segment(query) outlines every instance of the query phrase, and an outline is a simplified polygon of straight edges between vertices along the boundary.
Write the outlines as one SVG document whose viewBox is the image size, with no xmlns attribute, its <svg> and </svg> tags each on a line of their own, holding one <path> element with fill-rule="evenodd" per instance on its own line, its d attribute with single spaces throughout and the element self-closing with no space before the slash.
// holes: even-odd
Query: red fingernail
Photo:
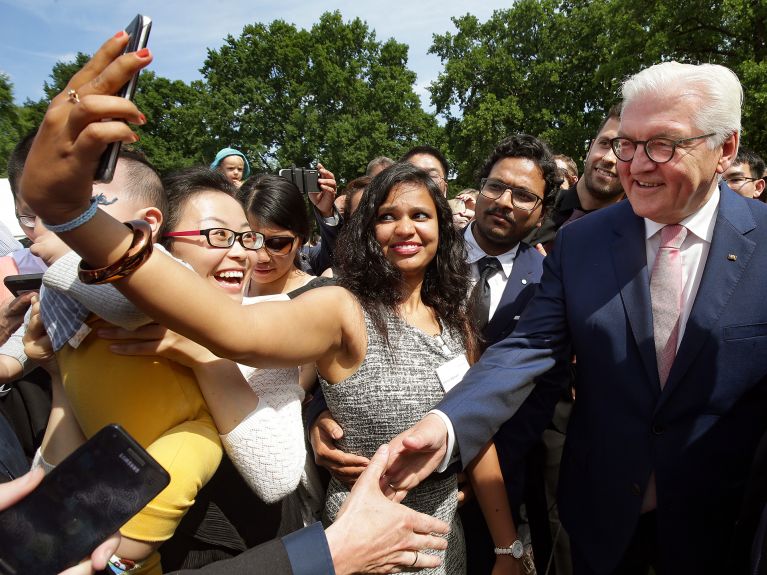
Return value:
<svg viewBox="0 0 767 575">
<path fill-rule="evenodd" d="M 139 116 L 139 123 L 142 124 L 142 125 L 146 123 L 146 118 L 144 114 L 140 113 Z"/>
<path fill-rule="evenodd" d="M 114 38 L 120 38 L 126 34 L 127 33 L 123 30 L 119 30 L 115 35 Z"/>
<path fill-rule="evenodd" d="M 132 137 L 133 135 L 132 140 L 133 143 L 138 142 L 140 138 L 138 134 L 134 133 L 133 132 Z"/>
<path fill-rule="evenodd" d="M 150 50 L 147 48 L 142 48 L 135 53 L 137 57 L 142 58 L 147 58 L 150 54 Z"/>
</svg>

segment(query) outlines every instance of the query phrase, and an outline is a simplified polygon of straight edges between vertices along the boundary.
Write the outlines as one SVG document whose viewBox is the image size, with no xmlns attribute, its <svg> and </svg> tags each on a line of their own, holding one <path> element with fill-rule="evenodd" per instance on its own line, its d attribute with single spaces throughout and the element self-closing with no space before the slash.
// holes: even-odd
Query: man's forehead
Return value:
<svg viewBox="0 0 767 575">
<path fill-rule="evenodd" d="M 605 136 L 610 137 L 610 138 L 615 136 L 619 130 L 620 122 L 619 118 L 612 117 L 607 120 L 602 128 L 595 137 L 595 139 Z"/>
<path fill-rule="evenodd" d="M 747 162 L 739 163 L 733 162 L 730 166 L 725 172 L 725 175 L 729 175 L 737 173 L 745 175 L 749 177 L 752 177 L 750 166 Z"/>
<path fill-rule="evenodd" d="M 651 136 L 681 137 L 685 136 L 694 129 L 693 116 L 701 104 L 700 95 L 689 91 L 659 96 L 651 94 L 640 95 L 623 107 L 618 131 L 620 135 L 631 136 L 637 132 Z"/>
</svg>

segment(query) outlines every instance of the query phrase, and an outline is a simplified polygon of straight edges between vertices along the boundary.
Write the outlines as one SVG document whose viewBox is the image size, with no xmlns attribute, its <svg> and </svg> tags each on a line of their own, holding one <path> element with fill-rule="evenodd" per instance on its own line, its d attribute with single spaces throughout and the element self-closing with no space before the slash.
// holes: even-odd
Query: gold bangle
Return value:
<svg viewBox="0 0 767 575">
<path fill-rule="evenodd" d="M 133 240 L 126 253 L 115 262 L 105 267 L 97 269 L 89 269 L 85 263 L 81 260 L 78 271 L 78 277 L 83 284 L 101 284 L 114 282 L 131 274 L 143 264 L 151 255 L 153 246 L 151 225 L 143 220 L 133 220 L 124 224 L 133 231 Z"/>
</svg>

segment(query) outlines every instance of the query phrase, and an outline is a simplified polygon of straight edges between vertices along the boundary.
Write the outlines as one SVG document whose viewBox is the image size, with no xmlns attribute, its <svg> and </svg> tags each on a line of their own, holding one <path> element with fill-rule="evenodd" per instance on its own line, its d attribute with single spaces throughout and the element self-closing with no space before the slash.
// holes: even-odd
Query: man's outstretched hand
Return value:
<svg viewBox="0 0 767 575">
<path fill-rule="evenodd" d="M 397 501 L 401 501 L 409 490 L 411 490 L 438 468 L 445 456 L 447 441 L 447 430 L 445 424 L 439 416 L 432 414 L 428 414 L 414 426 L 400 434 L 389 442 L 389 457 L 386 475 L 381 479 L 381 487 L 387 495 L 392 496 Z"/>
</svg>

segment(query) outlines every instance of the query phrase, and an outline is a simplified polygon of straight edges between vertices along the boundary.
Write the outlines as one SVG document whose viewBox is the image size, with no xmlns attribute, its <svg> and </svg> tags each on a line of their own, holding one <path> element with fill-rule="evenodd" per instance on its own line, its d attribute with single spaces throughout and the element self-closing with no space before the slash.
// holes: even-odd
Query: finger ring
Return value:
<svg viewBox="0 0 767 575">
<path fill-rule="evenodd" d="M 410 567 L 414 567 L 416 564 L 418 560 L 419 556 L 419 552 L 416 550 L 414 550 L 414 558 L 413 562 L 410 566 Z"/>
<path fill-rule="evenodd" d="M 80 102 L 80 99 L 78 94 L 76 90 L 74 89 L 69 89 L 67 93 L 68 98 L 71 103 L 76 104 Z"/>
</svg>

